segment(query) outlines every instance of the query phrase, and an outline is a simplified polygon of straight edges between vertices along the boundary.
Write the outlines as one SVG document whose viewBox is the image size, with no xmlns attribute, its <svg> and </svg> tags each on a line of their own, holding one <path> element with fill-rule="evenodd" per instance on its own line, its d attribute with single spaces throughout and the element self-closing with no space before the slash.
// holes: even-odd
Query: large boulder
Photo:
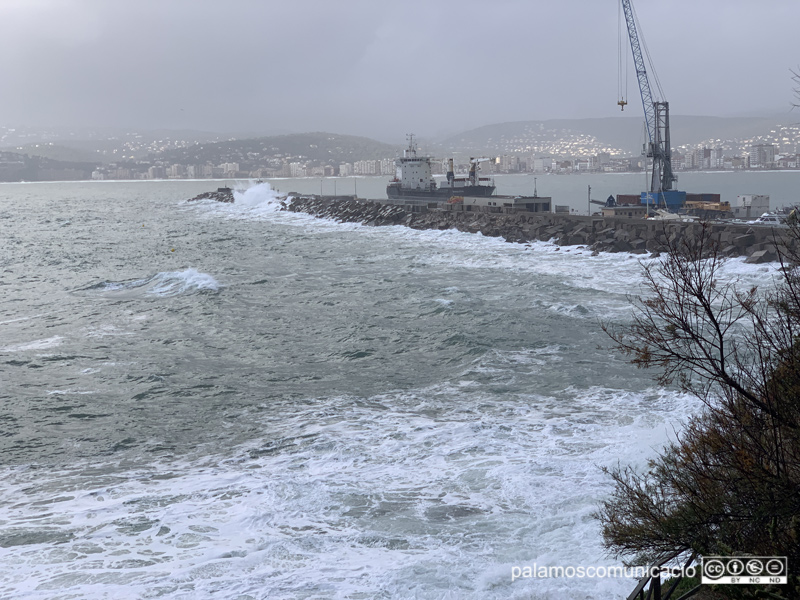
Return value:
<svg viewBox="0 0 800 600">
<path fill-rule="evenodd" d="M 777 257 L 776 253 L 770 250 L 760 250 L 751 254 L 745 261 L 746 263 L 751 264 L 759 264 L 776 261 Z"/>
</svg>

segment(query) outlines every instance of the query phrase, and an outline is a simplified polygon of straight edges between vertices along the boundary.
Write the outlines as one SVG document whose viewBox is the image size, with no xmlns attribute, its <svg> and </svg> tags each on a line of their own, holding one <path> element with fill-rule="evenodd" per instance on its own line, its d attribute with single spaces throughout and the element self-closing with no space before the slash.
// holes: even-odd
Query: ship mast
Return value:
<svg viewBox="0 0 800 600">
<path fill-rule="evenodd" d="M 404 158 L 416 158 L 416 148 L 414 142 L 414 135 L 415 134 L 411 133 L 406 135 L 408 142 L 408 148 L 404 152 Z"/>
</svg>

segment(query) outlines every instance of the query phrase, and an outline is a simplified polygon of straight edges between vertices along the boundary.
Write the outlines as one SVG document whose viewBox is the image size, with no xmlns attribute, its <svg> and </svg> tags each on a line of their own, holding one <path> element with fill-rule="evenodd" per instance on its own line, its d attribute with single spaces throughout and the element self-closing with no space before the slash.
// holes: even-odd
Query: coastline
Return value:
<svg viewBox="0 0 800 600">
<path fill-rule="evenodd" d="M 660 254 L 668 249 L 669 244 L 679 243 L 682 239 L 697 236 L 702 226 L 700 222 L 679 222 L 549 213 L 436 210 L 413 212 L 408 207 L 352 197 L 295 196 L 281 203 L 281 210 L 309 214 L 316 217 L 371 226 L 401 225 L 415 229 L 450 229 L 502 238 L 509 242 L 526 243 L 537 241 L 551 242 L 559 246 L 587 246 L 595 252 L 626 252 L 634 254 Z M 708 222 L 710 237 L 718 246 L 720 253 L 727 257 L 746 257 L 746 263 L 757 264 L 776 261 L 778 257 L 777 247 L 783 239 L 779 230 L 766 227 L 754 227 L 749 224 Z"/>
</svg>

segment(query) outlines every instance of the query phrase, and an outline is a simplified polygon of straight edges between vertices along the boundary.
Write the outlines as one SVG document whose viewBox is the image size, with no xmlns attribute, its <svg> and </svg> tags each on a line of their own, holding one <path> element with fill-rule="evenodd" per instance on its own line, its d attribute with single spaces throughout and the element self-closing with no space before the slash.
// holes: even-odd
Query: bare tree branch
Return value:
<svg viewBox="0 0 800 600">
<path fill-rule="evenodd" d="M 763 292 L 754 287 L 742 290 L 738 281 L 723 282 L 720 271 L 725 262 L 709 227 L 704 223 L 692 237 L 668 237 L 668 253 L 659 261 L 643 263 L 643 296 L 630 299 L 635 309 L 630 325 L 623 327 L 601 325 L 618 347 L 639 367 L 656 367 L 658 381 L 666 385 L 673 382 L 702 399 L 705 407 L 650 464 L 644 474 L 625 467 L 605 470 L 614 482 L 614 492 L 598 511 L 606 547 L 616 554 L 634 554 L 642 562 L 668 552 L 781 555 L 790 557 L 790 585 L 780 590 L 782 598 L 800 598 L 800 225 L 795 218 L 780 239 L 776 236 L 781 266 L 774 290 Z"/>
</svg>

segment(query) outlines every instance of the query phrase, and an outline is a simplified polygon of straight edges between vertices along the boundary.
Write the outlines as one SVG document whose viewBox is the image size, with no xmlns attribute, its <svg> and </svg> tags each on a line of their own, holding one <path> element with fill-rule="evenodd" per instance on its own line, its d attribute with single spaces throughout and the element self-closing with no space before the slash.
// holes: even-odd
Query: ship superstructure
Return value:
<svg viewBox="0 0 800 600">
<path fill-rule="evenodd" d="M 402 157 L 396 158 L 395 165 L 397 169 L 396 176 L 387 187 L 387 195 L 389 199 L 403 199 L 408 204 L 426 204 L 430 202 L 445 202 L 453 196 L 491 196 L 496 188 L 490 178 L 482 178 L 478 176 L 479 163 L 490 159 L 480 158 L 471 158 L 469 176 L 460 178 L 455 177 L 453 159 L 448 160 L 447 180 L 439 187 L 432 174 L 431 157 L 418 155 L 413 135 L 409 135 L 409 144 Z"/>
</svg>

